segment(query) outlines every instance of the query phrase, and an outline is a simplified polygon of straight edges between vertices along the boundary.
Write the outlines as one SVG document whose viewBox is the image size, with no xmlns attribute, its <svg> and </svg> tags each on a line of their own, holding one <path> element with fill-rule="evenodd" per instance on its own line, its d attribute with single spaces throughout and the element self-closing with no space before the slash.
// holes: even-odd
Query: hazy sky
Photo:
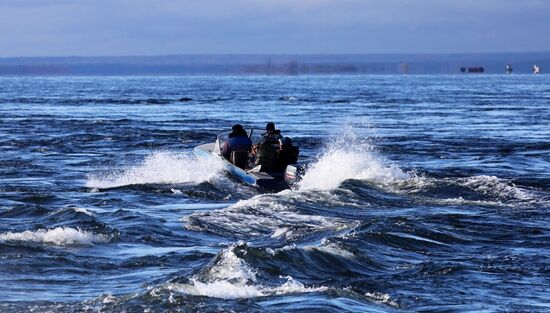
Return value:
<svg viewBox="0 0 550 313">
<path fill-rule="evenodd" d="M 550 51 L 550 0 L 195 0 L 0 0 L 0 57 L 14 56 L 107 55 L 208 54 L 239 53 L 329 53 L 496 52 Z"/>
</svg>

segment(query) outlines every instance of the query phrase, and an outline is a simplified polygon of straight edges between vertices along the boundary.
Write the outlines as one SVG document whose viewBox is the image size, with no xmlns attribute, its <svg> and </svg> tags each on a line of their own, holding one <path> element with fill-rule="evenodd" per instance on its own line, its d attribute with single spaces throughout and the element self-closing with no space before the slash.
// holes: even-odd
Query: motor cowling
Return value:
<svg viewBox="0 0 550 313">
<path fill-rule="evenodd" d="M 293 186 L 300 181 L 305 171 L 304 168 L 298 165 L 294 164 L 291 164 L 286 166 L 284 173 L 284 179 L 285 183 L 289 186 Z"/>
</svg>

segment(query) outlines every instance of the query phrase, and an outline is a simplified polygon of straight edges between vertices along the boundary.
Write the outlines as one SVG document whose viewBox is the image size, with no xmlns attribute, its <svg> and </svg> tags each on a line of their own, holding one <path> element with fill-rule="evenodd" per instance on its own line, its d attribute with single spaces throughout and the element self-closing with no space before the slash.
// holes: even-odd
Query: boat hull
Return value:
<svg viewBox="0 0 550 313">
<path fill-rule="evenodd" d="M 225 169 L 245 184 L 256 186 L 265 189 L 282 189 L 289 188 L 288 184 L 285 183 L 282 173 L 271 173 L 248 171 L 239 168 L 222 157 L 215 152 L 215 142 L 198 146 L 194 148 L 194 153 L 200 158 L 216 158 L 222 161 Z"/>
</svg>

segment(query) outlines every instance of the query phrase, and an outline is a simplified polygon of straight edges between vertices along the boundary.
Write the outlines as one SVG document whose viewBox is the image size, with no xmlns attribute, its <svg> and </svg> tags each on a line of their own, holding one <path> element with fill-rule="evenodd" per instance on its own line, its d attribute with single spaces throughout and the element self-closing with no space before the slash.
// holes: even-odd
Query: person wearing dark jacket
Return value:
<svg viewBox="0 0 550 313">
<path fill-rule="evenodd" d="M 268 141 L 272 144 L 273 144 L 277 145 L 282 137 L 281 136 L 281 131 L 276 129 L 275 128 L 275 124 L 272 122 L 268 122 L 266 125 L 266 132 L 262 134 L 262 139 L 264 139 Z"/>
<path fill-rule="evenodd" d="M 265 172 L 272 172 L 276 170 L 277 156 L 277 150 L 270 141 L 266 138 L 262 138 L 260 144 L 256 146 L 256 150 L 254 163 L 256 166 L 261 165 L 260 171 Z"/>
<path fill-rule="evenodd" d="M 280 147 L 278 152 L 277 167 L 280 170 L 284 171 L 287 165 L 292 164 L 296 164 L 298 160 L 299 148 L 293 145 L 291 139 L 287 137 L 285 137 L 280 140 Z"/>
<path fill-rule="evenodd" d="M 222 147 L 221 154 L 225 159 L 230 159 L 232 151 L 243 151 L 250 152 L 252 145 L 252 143 L 246 132 L 240 124 L 232 125 L 232 132 L 228 136 L 228 140 L 225 141 Z"/>
</svg>

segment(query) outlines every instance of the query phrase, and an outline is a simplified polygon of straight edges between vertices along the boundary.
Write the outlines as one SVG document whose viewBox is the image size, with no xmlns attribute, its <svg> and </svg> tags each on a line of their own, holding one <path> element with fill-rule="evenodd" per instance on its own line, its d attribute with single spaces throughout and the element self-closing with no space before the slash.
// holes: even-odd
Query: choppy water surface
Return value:
<svg viewBox="0 0 550 313">
<path fill-rule="evenodd" d="M 466 311 L 550 311 L 550 76 L 407 76 L 104 78 L 0 78 L 0 311 L 72 312 L 165 311 L 339 312 Z M 303 181 L 293 189 L 271 194 L 243 185 L 225 173 L 217 162 L 195 159 L 192 147 L 215 139 L 215 134 L 238 122 L 246 126 L 262 127 L 271 120 L 300 146 L 307 171 Z M 184 96 L 194 100 L 185 102 L 176 101 Z"/>
</svg>

